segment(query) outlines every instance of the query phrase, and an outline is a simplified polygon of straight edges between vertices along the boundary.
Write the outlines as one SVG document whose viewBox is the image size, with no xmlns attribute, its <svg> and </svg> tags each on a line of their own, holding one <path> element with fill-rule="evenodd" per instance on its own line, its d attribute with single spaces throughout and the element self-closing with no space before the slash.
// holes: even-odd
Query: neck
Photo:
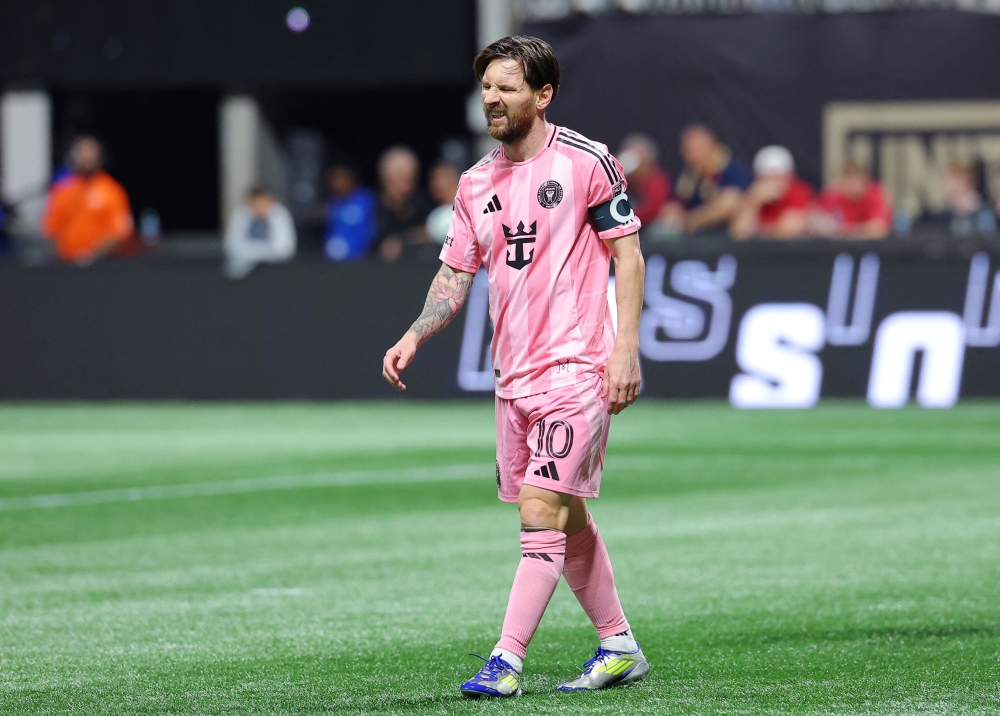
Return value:
<svg viewBox="0 0 1000 716">
<path fill-rule="evenodd" d="M 550 127 L 543 117 L 537 117 L 527 135 L 513 143 L 503 143 L 503 150 L 508 159 L 514 162 L 526 161 L 539 153 L 544 147 Z"/>
</svg>

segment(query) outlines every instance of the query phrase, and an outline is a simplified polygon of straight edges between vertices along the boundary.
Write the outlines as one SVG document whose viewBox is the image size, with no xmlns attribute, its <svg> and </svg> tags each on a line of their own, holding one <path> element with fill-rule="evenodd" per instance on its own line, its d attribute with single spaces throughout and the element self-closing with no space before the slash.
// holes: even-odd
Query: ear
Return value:
<svg viewBox="0 0 1000 716">
<path fill-rule="evenodd" d="M 554 91 L 551 84 L 546 84 L 544 87 L 537 91 L 536 96 L 536 109 L 539 110 L 544 111 L 551 102 L 554 96 Z"/>
</svg>

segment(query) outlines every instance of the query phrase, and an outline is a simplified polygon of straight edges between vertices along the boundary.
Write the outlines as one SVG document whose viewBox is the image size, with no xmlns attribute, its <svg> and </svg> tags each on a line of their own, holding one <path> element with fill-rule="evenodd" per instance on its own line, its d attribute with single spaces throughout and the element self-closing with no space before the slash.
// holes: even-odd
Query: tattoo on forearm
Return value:
<svg viewBox="0 0 1000 716">
<path fill-rule="evenodd" d="M 434 279 L 426 298 L 423 312 L 409 329 L 417 335 L 421 344 L 445 327 L 462 308 L 474 279 L 474 274 L 463 272 L 457 272 L 447 265 L 443 265 Z"/>
</svg>

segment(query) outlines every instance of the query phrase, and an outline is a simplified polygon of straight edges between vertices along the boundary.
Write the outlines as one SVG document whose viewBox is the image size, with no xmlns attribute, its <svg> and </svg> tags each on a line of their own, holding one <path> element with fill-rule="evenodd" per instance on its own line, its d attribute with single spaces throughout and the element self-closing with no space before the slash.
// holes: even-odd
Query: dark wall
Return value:
<svg viewBox="0 0 1000 716">
<path fill-rule="evenodd" d="M 54 144 L 56 165 L 61 164 L 73 138 L 80 134 L 96 134 L 106 147 L 108 171 L 127 189 L 134 213 L 138 215 L 147 207 L 159 212 L 164 231 L 211 230 L 219 226 L 218 207 L 218 112 L 219 92 L 209 89 L 173 89 L 156 91 L 110 90 L 61 90 L 53 92 Z"/>
<path fill-rule="evenodd" d="M 362 181 L 374 186 L 376 182 L 376 162 L 383 150 L 394 144 L 404 144 L 414 149 L 423 161 L 425 170 L 439 155 L 440 145 L 447 139 L 466 136 L 465 105 L 473 75 L 468 69 L 467 83 L 456 86 L 404 86 L 361 88 L 272 90 L 257 94 L 265 114 L 280 133 L 296 127 L 311 127 L 321 130 L 327 141 L 328 161 L 346 160 L 357 168 Z"/>
<path fill-rule="evenodd" d="M 297 3 L 272 0 L 87 0 L 5 0 L 0 5 L 0 83 L 127 86 L 190 85 L 352 85 L 378 83 L 468 83 L 468 66 L 474 51 L 475 4 L 466 0 L 368 0 L 317 0 L 305 4 L 313 20 L 307 31 L 295 35 L 286 26 L 286 13 Z"/>
<path fill-rule="evenodd" d="M 644 131 L 659 140 L 669 169 L 679 170 L 678 135 L 685 125 L 694 121 L 710 123 L 737 152 L 749 161 L 761 146 L 778 143 L 793 149 L 802 175 L 813 184 L 820 184 L 822 110 L 830 101 L 964 99 L 996 99 L 1000 93 L 1000 16 L 952 11 L 907 11 L 857 14 L 766 14 L 727 16 L 617 15 L 532 25 L 524 29 L 551 42 L 564 69 L 564 84 L 550 112 L 551 119 L 610 145 L 613 152 L 627 132 Z"/>
</svg>

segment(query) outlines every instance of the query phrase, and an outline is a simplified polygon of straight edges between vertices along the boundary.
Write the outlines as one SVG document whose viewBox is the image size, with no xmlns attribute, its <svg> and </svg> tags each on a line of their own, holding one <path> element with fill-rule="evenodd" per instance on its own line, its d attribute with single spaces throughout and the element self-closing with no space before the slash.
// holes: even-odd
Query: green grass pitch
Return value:
<svg viewBox="0 0 1000 716">
<path fill-rule="evenodd" d="M 0 714 L 495 714 L 602 713 L 643 714 L 1000 714 L 1000 403 L 970 403 L 949 411 L 875 411 L 856 403 L 831 403 L 807 412 L 737 412 L 717 403 L 664 403 L 646 399 L 613 421 L 602 499 L 591 504 L 612 554 L 623 604 L 653 668 L 649 681 L 635 687 L 592 694 L 557 694 L 553 687 L 575 673 L 597 644 L 592 628 L 564 583 L 558 588 L 526 660 L 524 697 L 512 702 L 463 702 L 456 687 L 479 667 L 469 652 L 487 654 L 496 640 L 518 554 L 516 510 L 495 500 L 491 403 L 0 405 Z"/>
</svg>

